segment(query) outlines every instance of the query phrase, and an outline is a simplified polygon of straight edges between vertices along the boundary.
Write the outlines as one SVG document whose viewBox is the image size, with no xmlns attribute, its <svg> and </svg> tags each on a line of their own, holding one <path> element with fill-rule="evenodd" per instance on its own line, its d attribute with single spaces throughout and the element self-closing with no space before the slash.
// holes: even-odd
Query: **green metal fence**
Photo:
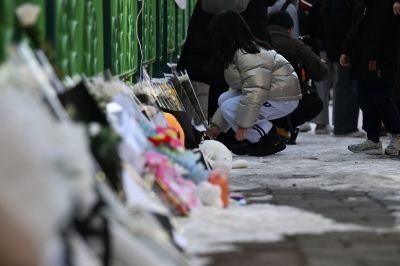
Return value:
<svg viewBox="0 0 400 266">
<path fill-rule="evenodd" d="M 185 37 L 185 15 L 184 10 L 180 9 L 176 6 L 176 26 L 175 24 L 176 40 L 177 48 L 179 48 L 179 55 L 180 53 L 180 48 L 183 46 Z"/>
<path fill-rule="evenodd" d="M 83 33 L 84 47 L 83 52 L 84 60 L 83 69 L 87 76 L 92 76 L 104 70 L 104 40 L 103 17 L 103 11 L 102 13 L 103 6 L 102 0 L 85 0 L 84 3 L 84 26 Z"/>
<path fill-rule="evenodd" d="M 84 1 L 70 0 L 72 1 L 56 0 L 55 6 L 56 22 L 55 20 L 56 30 L 56 51 L 60 66 L 68 74 L 85 73 L 84 64 L 84 48 L 85 44 L 83 39 L 84 33 Z"/>
<path fill-rule="evenodd" d="M 4 56 L 8 45 L 11 41 L 17 37 L 18 33 L 18 29 L 19 27 L 16 18 L 14 14 L 14 10 L 18 5 L 22 3 L 29 2 L 34 3 L 40 5 L 44 10 L 45 2 L 47 0 L 34 0 L 30 1 L 26 0 L 1 0 L 0 3 L 0 62 L 4 60 Z M 37 22 L 37 26 L 41 33 L 42 37 L 46 37 L 46 31 L 45 29 L 46 25 L 46 21 L 45 12 L 41 12 Z"/>
<path fill-rule="evenodd" d="M 167 0 L 167 47 L 167 51 L 168 55 L 172 54 L 175 51 L 176 47 L 176 13 L 175 2 L 170 0 Z"/>
<path fill-rule="evenodd" d="M 136 33 L 136 18 L 138 14 L 137 10 L 138 6 L 136 1 L 126 0 L 112 0 L 111 15 L 112 20 L 111 24 L 112 34 L 111 38 L 112 42 L 112 69 L 114 74 L 123 75 L 130 75 L 137 71 L 138 67 L 138 53 Z"/>
<path fill-rule="evenodd" d="M 153 63 L 156 59 L 156 42 L 157 44 L 156 35 L 156 18 L 157 14 L 156 3 L 155 1 L 142 2 L 143 9 L 142 22 L 142 35 L 143 63 L 148 64 Z"/>
<path fill-rule="evenodd" d="M 42 6 L 42 11 L 37 24 L 42 36 L 54 45 L 58 63 L 62 68 L 65 74 L 70 75 L 84 73 L 88 76 L 92 76 L 108 68 L 112 70 L 112 74 L 127 76 L 137 73 L 141 61 L 152 69 L 159 70 L 166 66 L 167 62 L 174 61 L 181 51 L 186 36 L 189 20 L 197 0 L 186 0 L 187 4 L 186 10 L 181 10 L 176 4 L 174 0 L 83 0 L 0 0 L 0 63 L 4 58 L 6 48 L 13 40 L 18 39 L 19 28 L 14 13 L 15 7 L 24 2 L 31 2 Z M 139 41 L 142 43 L 143 58 L 140 52 Z M 144 7 L 139 17 L 139 10 Z"/>
<path fill-rule="evenodd" d="M 6 48 L 7 44 L 11 42 L 14 31 L 14 18 L 13 13 L 9 13 L 14 7 L 14 1 L 12 0 L 4 0 L 1 2 L 0 11 L 0 37 L 1 35 L 0 42 L 0 60 L 4 60 L 4 55 Z"/>
</svg>

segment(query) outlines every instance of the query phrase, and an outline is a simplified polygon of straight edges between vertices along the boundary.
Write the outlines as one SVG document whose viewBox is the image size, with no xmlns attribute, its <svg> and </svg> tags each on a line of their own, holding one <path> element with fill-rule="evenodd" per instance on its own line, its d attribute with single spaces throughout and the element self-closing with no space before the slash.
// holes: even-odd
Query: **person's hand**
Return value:
<svg viewBox="0 0 400 266">
<path fill-rule="evenodd" d="M 320 60 L 321 62 L 326 64 L 326 60 L 325 60 L 322 58 L 320 58 Z"/>
<path fill-rule="evenodd" d="M 394 7 L 393 5 L 393 10 L 395 15 L 400 15 L 400 3 L 399 2 L 395 2 Z"/>
<path fill-rule="evenodd" d="M 207 129 L 205 135 L 209 137 L 213 137 L 211 138 L 216 139 L 219 134 L 220 134 L 222 130 L 217 126 L 215 126 L 215 125 Z"/>
<path fill-rule="evenodd" d="M 350 64 L 350 57 L 346 56 L 348 55 L 342 54 L 340 58 L 340 64 L 343 66 L 349 66 Z"/>
<path fill-rule="evenodd" d="M 246 138 L 246 134 L 247 130 L 246 128 L 242 128 L 240 126 L 236 132 L 236 139 L 240 141 L 245 140 Z"/>
</svg>

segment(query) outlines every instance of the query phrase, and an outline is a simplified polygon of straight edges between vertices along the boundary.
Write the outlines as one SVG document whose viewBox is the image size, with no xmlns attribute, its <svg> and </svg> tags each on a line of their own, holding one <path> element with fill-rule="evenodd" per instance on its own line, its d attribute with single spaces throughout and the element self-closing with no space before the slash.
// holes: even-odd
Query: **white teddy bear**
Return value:
<svg viewBox="0 0 400 266">
<path fill-rule="evenodd" d="M 218 141 L 212 140 L 206 140 L 199 145 L 199 146 L 202 153 L 206 162 L 212 167 L 210 168 L 215 168 L 216 166 L 221 167 L 228 172 L 233 168 L 247 168 L 249 163 L 245 160 L 241 160 L 233 161 L 231 153 L 225 145 Z"/>
<path fill-rule="evenodd" d="M 220 208 L 224 207 L 223 206 L 223 202 L 221 198 L 221 190 L 220 186 L 212 184 L 207 181 L 202 181 L 204 182 L 199 183 L 197 187 L 197 190 L 198 196 L 203 204 L 207 206 L 214 206 Z"/>
</svg>

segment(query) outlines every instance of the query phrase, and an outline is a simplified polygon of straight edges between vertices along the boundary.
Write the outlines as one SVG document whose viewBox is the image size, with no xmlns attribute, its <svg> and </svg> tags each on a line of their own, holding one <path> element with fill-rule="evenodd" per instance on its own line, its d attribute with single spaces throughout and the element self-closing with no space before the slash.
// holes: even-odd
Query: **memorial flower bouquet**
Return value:
<svg viewBox="0 0 400 266">
<path fill-rule="evenodd" d="M 182 86 L 186 94 L 190 101 L 190 102 L 194 109 L 202 124 L 205 128 L 208 128 L 208 123 L 206 118 L 205 117 L 197 97 L 190 80 L 187 71 L 185 70 L 184 72 L 180 72 L 176 71 L 174 73 L 178 79 Z"/>
</svg>

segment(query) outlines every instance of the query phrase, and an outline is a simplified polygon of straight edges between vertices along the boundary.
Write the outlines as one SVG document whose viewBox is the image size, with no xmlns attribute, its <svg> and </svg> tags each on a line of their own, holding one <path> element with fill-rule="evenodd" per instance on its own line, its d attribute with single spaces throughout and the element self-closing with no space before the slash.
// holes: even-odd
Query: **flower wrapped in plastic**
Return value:
<svg viewBox="0 0 400 266">
<path fill-rule="evenodd" d="M 166 197 L 166 199 L 172 203 L 175 208 L 179 210 L 182 214 L 187 215 L 189 210 L 202 206 L 197 195 L 196 187 L 192 180 L 184 179 L 169 159 L 161 154 L 154 152 L 146 152 L 145 155 L 146 165 L 150 172 L 155 175 L 156 181 L 159 186 Z"/>
<path fill-rule="evenodd" d="M 152 149 L 168 157 L 172 161 L 188 171 L 183 176 L 184 178 L 193 180 L 197 184 L 208 179 L 208 170 L 206 170 L 203 164 L 199 162 L 201 155 L 198 153 L 194 153 L 191 151 L 185 150 L 182 142 L 178 137 L 176 129 L 168 126 L 156 126 L 145 116 L 141 110 L 141 102 L 139 101 L 129 102 L 126 98 L 125 100 L 120 97 L 114 97 L 114 101 L 118 103 L 125 108 L 134 120 L 135 118 L 144 134 L 154 146 Z"/>
<path fill-rule="evenodd" d="M 205 117 L 200 104 L 197 97 L 189 78 L 188 74 L 185 69 L 184 73 L 175 71 L 175 74 L 182 86 L 185 93 L 189 99 L 189 100 L 195 111 L 201 122 L 205 128 L 208 128 L 208 123 L 206 118 Z"/>
<path fill-rule="evenodd" d="M 176 90 L 173 86 L 172 82 L 167 79 L 163 78 L 164 79 L 152 79 L 151 82 L 153 86 L 153 90 L 155 91 L 155 95 L 157 95 L 157 98 L 161 98 L 162 99 L 161 103 L 167 103 L 159 106 L 165 109 L 177 111 L 185 111 L 185 110 Z"/>
</svg>

